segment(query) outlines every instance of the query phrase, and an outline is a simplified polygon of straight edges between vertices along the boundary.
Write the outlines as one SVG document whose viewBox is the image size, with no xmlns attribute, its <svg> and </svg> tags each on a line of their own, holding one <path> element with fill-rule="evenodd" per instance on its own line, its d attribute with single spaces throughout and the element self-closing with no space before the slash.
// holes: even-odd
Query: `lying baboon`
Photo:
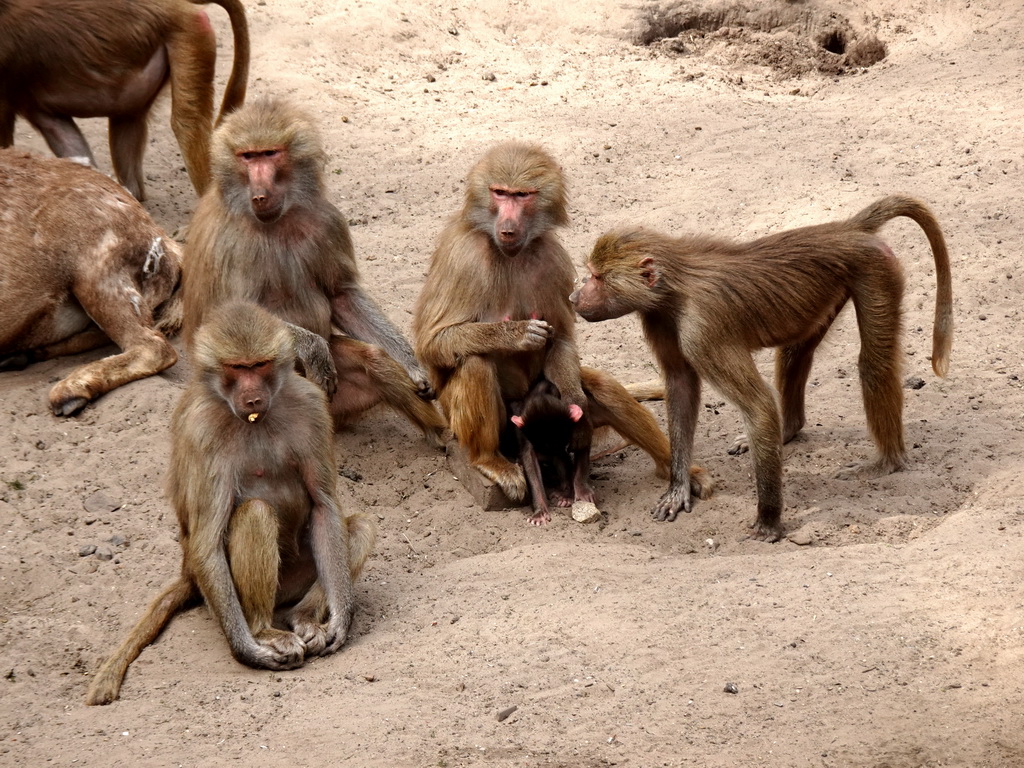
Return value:
<svg viewBox="0 0 1024 768">
<path fill-rule="evenodd" d="M 152 220 L 143 207 L 117 183 L 95 170 L 64 159 L 42 158 L 14 150 L 0 150 L 0 349 L 0 370 L 15 370 L 48 358 L 82 352 L 114 342 L 123 352 L 77 368 L 50 390 L 50 407 L 55 415 L 70 416 L 99 396 L 127 382 L 155 374 L 174 364 L 178 356 L 164 336 L 178 331 L 182 318 L 179 284 L 181 256 L 179 248 Z"/>
</svg>

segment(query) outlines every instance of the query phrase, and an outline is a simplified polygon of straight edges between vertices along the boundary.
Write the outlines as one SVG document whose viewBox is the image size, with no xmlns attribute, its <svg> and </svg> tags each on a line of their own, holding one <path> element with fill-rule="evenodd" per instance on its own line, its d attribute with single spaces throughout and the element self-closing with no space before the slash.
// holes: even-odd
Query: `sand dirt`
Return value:
<svg viewBox="0 0 1024 768">
<path fill-rule="evenodd" d="M 117 704 L 92 709 L 82 703 L 90 675 L 179 565 L 175 521 L 161 490 L 168 454 L 168 416 L 187 375 L 187 362 L 101 398 L 74 419 L 56 419 L 45 408 L 48 386 L 94 353 L 0 375 L 0 766 L 307 765 L 390 766 L 1024 766 L 1024 512 L 1021 215 L 1024 37 L 1024 6 L 998 0 L 780 3 L 767 20 L 763 4 L 447 0 L 259 0 L 248 5 L 255 54 L 251 93 L 284 93 L 304 104 L 319 120 L 329 153 L 329 195 L 350 217 L 363 279 L 404 331 L 443 219 L 460 205 L 463 176 L 478 153 L 506 137 L 539 140 L 560 160 L 571 183 L 573 221 L 563 238 L 578 265 L 603 230 L 623 223 L 747 238 L 851 215 L 881 195 L 904 192 L 927 200 L 946 232 L 953 263 L 956 333 L 949 378 L 935 378 L 928 360 L 935 291 L 933 260 L 920 228 L 901 219 L 883 231 L 907 271 L 905 374 L 924 383 L 905 392 L 909 470 L 874 481 L 837 481 L 836 468 L 872 455 L 857 384 L 857 333 L 852 312 L 843 315 L 817 358 L 808 393 L 808 425 L 785 452 L 785 522 L 791 538 L 773 545 L 746 539 L 755 503 L 750 457 L 725 454 L 741 427 L 737 410 L 706 388 L 695 451 L 717 480 L 717 495 L 674 523 L 654 523 L 647 513 L 665 487 L 634 448 L 597 462 L 593 475 L 606 521 L 584 526 L 561 514 L 543 530 L 527 525 L 524 511 L 483 512 L 408 422 L 378 410 L 336 437 L 343 499 L 379 519 L 380 543 L 359 586 L 355 628 L 343 652 L 283 674 L 238 665 L 205 607 L 183 614 L 132 666 Z M 146 165 L 150 213 L 171 232 L 183 229 L 196 202 L 169 130 L 165 101 L 156 110 Z M 577 326 L 583 360 L 631 383 L 657 375 L 635 319 Z M 838 58 L 872 36 L 886 44 L 887 57 L 866 68 Z M 109 169 L 102 121 L 84 121 L 102 167 Z M 210 7 L 221 38 L 221 73 L 231 48 L 222 12 Z M 43 141 L 19 121 L 16 145 L 43 152 Z"/>
</svg>

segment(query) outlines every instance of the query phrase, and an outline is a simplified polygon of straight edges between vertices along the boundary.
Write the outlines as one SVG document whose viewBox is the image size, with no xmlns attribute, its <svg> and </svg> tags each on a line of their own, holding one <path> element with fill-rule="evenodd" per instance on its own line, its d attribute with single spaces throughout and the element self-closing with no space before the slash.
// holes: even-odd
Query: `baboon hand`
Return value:
<svg viewBox="0 0 1024 768">
<path fill-rule="evenodd" d="M 326 646 L 323 651 L 323 655 L 327 655 L 335 652 L 341 648 L 347 638 L 350 625 L 352 612 L 349 610 L 341 611 L 341 615 L 332 614 L 331 618 L 326 625 Z"/>
<path fill-rule="evenodd" d="M 652 510 L 651 515 L 656 521 L 673 522 L 681 510 L 687 513 L 692 511 L 692 504 L 690 491 L 689 476 L 682 482 L 673 482 L 657 504 Z"/>
<path fill-rule="evenodd" d="M 532 319 L 528 321 L 523 321 L 524 325 L 523 334 L 519 342 L 518 347 L 519 351 L 531 351 L 540 349 L 545 346 L 553 334 L 553 328 L 548 322 L 538 319 Z"/>
<path fill-rule="evenodd" d="M 784 533 L 781 523 L 771 525 L 757 519 L 750 527 L 754 530 L 750 538 L 771 543 L 777 542 L 783 537 Z"/>
<path fill-rule="evenodd" d="M 302 639 L 293 632 L 269 628 L 255 634 L 255 645 L 247 652 L 240 655 L 240 661 L 254 667 L 275 670 L 285 670 L 297 668 L 304 663 L 305 653 L 305 645 Z"/>
</svg>

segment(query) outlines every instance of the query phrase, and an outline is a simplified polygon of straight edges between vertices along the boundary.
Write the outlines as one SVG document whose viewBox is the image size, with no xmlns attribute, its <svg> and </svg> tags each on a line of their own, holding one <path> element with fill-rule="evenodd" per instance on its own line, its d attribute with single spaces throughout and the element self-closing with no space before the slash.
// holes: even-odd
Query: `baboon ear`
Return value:
<svg viewBox="0 0 1024 768">
<path fill-rule="evenodd" d="M 644 257 L 639 264 L 641 274 L 646 282 L 648 288 L 652 289 L 656 286 L 660 279 L 660 275 L 657 268 L 655 261 L 652 257 Z"/>
<path fill-rule="evenodd" d="M 516 426 L 520 428 L 524 427 L 525 423 L 521 416 L 513 415 L 511 418 L 511 422 Z"/>
</svg>

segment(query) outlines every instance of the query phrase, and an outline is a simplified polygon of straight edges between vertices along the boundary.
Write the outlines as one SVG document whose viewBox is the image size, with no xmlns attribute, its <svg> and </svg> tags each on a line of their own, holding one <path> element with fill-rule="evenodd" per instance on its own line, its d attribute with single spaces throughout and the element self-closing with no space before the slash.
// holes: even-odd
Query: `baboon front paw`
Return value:
<svg viewBox="0 0 1024 768">
<path fill-rule="evenodd" d="M 691 507 L 689 481 L 670 488 L 652 510 L 651 515 L 657 521 L 673 522 L 680 511 L 691 512 Z"/>
<path fill-rule="evenodd" d="M 311 621 L 297 621 L 293 627 L 295 634 L 301 639 L 304 644 L 305 652 L 306 657 L 318 656 L 323 654 L 327 644 L 327 630 L 325 625 Z"/>
<path fill-rule="evenodd" d="M 771 543 L 779 541 L 784 536 L 784 530 L 780 522 L 772 524 L 757 520 L 751 524 L 752 532 L 750 538 Z"/>
<path fill-rule="evenodd" d="M 254 665 L 276 670 L 284 670 L 297 668 L 304 663 L 305 655 L 305 645 L 303 641 L 296 633 L 277 629 L 266 629 L 256 634 L 255 639 L 259 648 Z"/>
<path fill-rule="evenodd" d="M 549 510 L 540 510 L 531 515 L 528 519 L 529 524 L 536 526 L 543 526 L 551 521 L 551 515 Z"/>
</svg>

